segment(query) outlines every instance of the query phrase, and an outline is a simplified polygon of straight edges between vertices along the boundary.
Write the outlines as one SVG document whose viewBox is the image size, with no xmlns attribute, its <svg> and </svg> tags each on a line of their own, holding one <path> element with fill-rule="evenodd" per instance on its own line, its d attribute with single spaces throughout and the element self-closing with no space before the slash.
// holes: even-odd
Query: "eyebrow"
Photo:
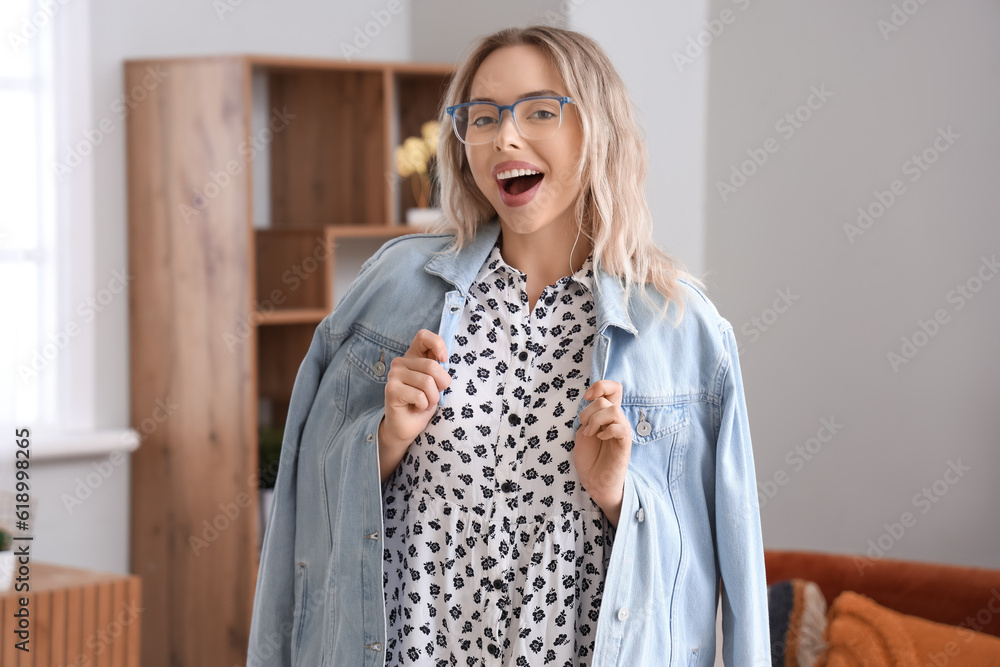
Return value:
<svg viewBox="0 0 1000 667">
<path fill-rule="evenodd" d="M 560 97 L 564 95 L 549 89 L 544 90 L 530 91 L 519 96 L 517 99 L 521 99 L 530 97 L 545 96 L 553 96 Z M 476 102 L 483 101 L 497 103 L 495 100 L 487 97 L 476 97 L 469 101 Z"/>
</svg>

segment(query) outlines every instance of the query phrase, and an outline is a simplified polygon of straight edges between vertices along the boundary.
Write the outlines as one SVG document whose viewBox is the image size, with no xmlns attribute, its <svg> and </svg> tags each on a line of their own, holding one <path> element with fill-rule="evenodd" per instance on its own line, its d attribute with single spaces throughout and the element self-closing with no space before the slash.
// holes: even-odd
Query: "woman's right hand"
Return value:
<svg viewBox="0 0 1000 667">
<path fill-rule="evenodd" d="M 447 361 L 447 349 L 442 337 L 426 329 L 421 329 L 414 337 L 409 348 L 403 356 L 395 358 L 391 362 L 385 392 L 385 415 L 379 426 L 379 449 L 381 477 L 384 482 L 398 465 L 407 447 L 426 427 L 436 410 L 440 397 L 440 392 L 450 386 L 452 378 L 440 363 Z"/>
</svg>

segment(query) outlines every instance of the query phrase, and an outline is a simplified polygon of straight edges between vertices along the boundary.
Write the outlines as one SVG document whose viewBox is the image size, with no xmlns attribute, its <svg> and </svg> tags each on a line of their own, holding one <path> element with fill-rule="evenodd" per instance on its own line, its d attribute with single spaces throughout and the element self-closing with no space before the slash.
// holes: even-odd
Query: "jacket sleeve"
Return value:
<svg viewBox="0 0 1000 667">
<path fill-rule="evenodd" d="M 248 667 L 269 666 L 291 667 L 291 638 L 294 600 L 294 559 L 298 457 L 300 440 L 306 419 L 313 404 L 328 356 L 328 344 L 322 323 L 316 328 L 308 351 L 300 366 L 294 382 L 284 431 L 272 504 L 263 542 L 255 592 L 248 650 Z"/>
<path fill-rule="evenodd" d="M 723 655 L 725 666 L 771 666 L 767 596 L 762 537 L 752 448 L 746 404 L 735 336 L 731 324 L 724 320 L 720 326 L 725 350 L 721 373 L 721 401 L 716 454 L 715 498 L 716 546 L 721 579 L 723 646 Z"/>
</svg>

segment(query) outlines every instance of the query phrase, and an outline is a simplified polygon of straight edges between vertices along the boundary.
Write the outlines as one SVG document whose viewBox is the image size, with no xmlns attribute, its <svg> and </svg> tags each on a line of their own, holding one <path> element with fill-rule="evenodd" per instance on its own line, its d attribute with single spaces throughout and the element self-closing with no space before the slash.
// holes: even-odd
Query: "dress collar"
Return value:
<svg viewBox="0 0 1000 667">
<path fill-rule="evenodd" d="M 425 264 L 425 270 L 451 283 L 466 297 L 472 283 L 480 272 L 496 245 L 501 229 L 499 218 L 495 216 L 483 224 L 466 246 L 454 254 L 449 252 L 436 254 Z M 593 274 L 592 284 L 598 332 L 603 332 L 607 326 L 614 325 L 637 336 L 638 332 L 630 320 L 624 298 L 624 289 L 620 278 L 609 274 L 604 271 L 599 261 L 593 261 L 591 267 Z M 450 244 L 446 250 L 454 250 L 454 244 Z"/>
<path fill-rule="evenodd" d="M 508 264 L 502 256 L 498 238 L 475 278 L 475 283 L 486 283 L 492 274 L 505 271 L 508 275 L 525 277 L 524 273 Z M 564 288 L 570 289 L 572 285 L 577 285 L 592 293 L 593 269 L 593 257 L 591 253 L 586 259 L 582 266 L 570 276 L 565 276 L 554 282 L 557 292 Z"/>
</svg>

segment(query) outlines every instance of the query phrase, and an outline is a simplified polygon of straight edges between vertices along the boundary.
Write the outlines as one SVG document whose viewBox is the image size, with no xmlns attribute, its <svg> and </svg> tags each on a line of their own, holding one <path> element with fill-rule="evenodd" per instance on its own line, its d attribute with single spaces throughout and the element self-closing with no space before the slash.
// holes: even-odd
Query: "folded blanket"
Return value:
<svg viewBox="0 0 1000 667">
<path fill-rule="evenodd" d="M 844 590 L 833 602 L 828 613 L 826 631 L 824 637 L 827 647 L 815 663 L 816 667 L 938 667 L 973 665 L 977 667 L 1000 667 L 1000 638 L 900 613 L 881 606 L 866 596 Z"/>
</svg>

